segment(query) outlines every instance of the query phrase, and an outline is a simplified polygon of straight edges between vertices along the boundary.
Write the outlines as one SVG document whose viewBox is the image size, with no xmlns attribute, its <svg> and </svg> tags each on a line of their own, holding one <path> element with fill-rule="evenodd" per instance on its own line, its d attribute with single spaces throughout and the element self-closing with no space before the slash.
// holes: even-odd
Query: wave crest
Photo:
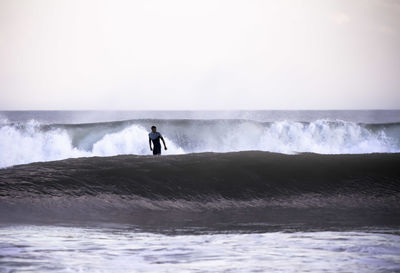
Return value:
<svg viewBox="0 0 400 273">
<path fill-rule="evenodd" d="M 400 154 L 336 155 L 303 154 L 288 155 L 254 151 L 233 153 L 204 153 L 162 157 L 123 155 L 114 157 L 92 157 L 22 165 L 0 170 L 0 222 L 15 221 L 70 221 L 123 222 L 141 225 L 175 223 L 186 225 L 190 220 L 195 224 L 215 225 L 223 221 L 227 224 L 243 222 L 250 224 L 262 221 L 268 224 L 276 222 L 323 223 L 331 225 L 333 221 L 340 225 L 344 223 L 364 226 L 384 223 L 399 224 L 400 190 Z"/>
<path fill-rule="evenodd" d="M 342 121 L 318 120 L 314 122 L 300 122 L 282 121 L 269 123 L 246 120 L 134 120 L 115 122 L 85 124 L 43 125 L 33 120 L 26 123 L 19 124 L 2 121 L 0 125 L 0 167 L 5 167 L 20 164 L 42 161 L 50 161 L 76 157 L 109 156 L 124 154 L 134 154 L 145 155 L 151 153 L 148 146 L 147 129 L 153 124 L 158 124 L 167 142 L 168 151 L 163 151 L 164 154 L 176 154 L 206 152 L 226 152 L 252 150 L 268 151 L 289 154 L 300 152 L 311 152 L 325 154 L 336 154 L 385 153 L 395 153 L 400 151 L 400 124 L 366 125 Z"/>
</svg>

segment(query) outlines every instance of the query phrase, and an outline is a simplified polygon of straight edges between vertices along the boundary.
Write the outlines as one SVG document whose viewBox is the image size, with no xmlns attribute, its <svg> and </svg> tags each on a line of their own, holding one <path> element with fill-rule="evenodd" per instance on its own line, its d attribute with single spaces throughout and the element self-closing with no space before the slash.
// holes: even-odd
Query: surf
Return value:
<svg viewBox="0 0 400 273">
<path fill-rule="evenodd" d="M 336 120 L 319 120 L 312 122 L 279 121 L 271 122 L 261 122 L 252 120 L 230 119 L 206 120 L 181 119 L 171 120 L 136 119 L 123 121 L 77 124 L 43 124 L 34 120 L 27 122 L 19 123 L 3 121 L 0 125 L 0 167 L 6 167 L 21 164 L 81 157 L 100 156 L 111 156 L 125 154 L 149 155 L 147 134 L 151 125 L 157 124 L 168 144 L 169 149 L 164 154 L 169 155 L 208 152 L 227 152 L 253 150 L 266 151 L 288 154 L 303 152 L 326 154 L 396 153 L 400 151 L 400 123 L 382 124 L 366 124 Z"/>
</svg>

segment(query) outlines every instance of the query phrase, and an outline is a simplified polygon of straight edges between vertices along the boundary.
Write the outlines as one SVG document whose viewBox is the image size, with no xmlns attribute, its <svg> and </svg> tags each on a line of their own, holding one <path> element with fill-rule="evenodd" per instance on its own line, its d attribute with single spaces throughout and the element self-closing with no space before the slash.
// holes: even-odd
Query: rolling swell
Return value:
<svg viewBox="0 0 400 273">
<path fill-rule="evenodd" d="M 250 151 L 224 154 L 208 153 L 156 157 L 127 155 L 111 157 L 91 157 L 22 165 L 0 170 L 0 221 L 26 221 L 51 220 L 68 221 L 72 220 L 87 221 L 125 222 L 142 225 L 177 225 L 232 226 L 255 224 L 299 224 L 308 226 L 367 225 L 398 225 L 400 217 L 400 154 L 338 155 L 305 154 L 288 155 L 265 152 Z"/>
</svg>

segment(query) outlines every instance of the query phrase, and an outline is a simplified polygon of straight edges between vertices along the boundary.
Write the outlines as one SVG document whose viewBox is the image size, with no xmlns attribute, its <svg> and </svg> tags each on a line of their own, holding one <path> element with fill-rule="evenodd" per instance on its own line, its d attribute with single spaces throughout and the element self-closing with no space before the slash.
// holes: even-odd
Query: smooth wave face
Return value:
<svg viewBox="0 0 400 273">
<path fill-rule="evenodd" d="M 400 124 L 360 124 L 352 122 L 321 120 L 313 122 L 295 122 L 291 121 L 271 122 L 261 122 L 246 120 L 233 120 L 132 120 L 115 122 L 80 124 L 53 124 L 47 125 L 32 121 L 25 123 L 10 123 L 4 120 L 0 123 L 0 167 L 6 167 L 14 165 L 42 161 L 48 161 L 79 157 L 102 156 L 110 156 L 124 154 L 132 154 L 145 155 L 150 154 L 147 135 L 149 126 L 156 124 L 166 139 L 168 150 L 162 154 L 178 154 L 208 152 L 225 152 L 255 150 L 275 152 L 289 154 L 307 152 L 330 154 L 393 153 L 400 152 Z"/>
<path fill-rule="evenodd" d="M 211 226 L 220 225 L 265 225 L 301 223 L 306 226 L 322 225 L 328 227 L 378 225 L 400 225 L 400 154 L 336 155 L 303 154 L 288 155 L 254 151 L 233 153 L 204 153 L 163 157 L 141 156 L 92 157 L 17 166 L 0 170 L 0 220 L 5 221 L 84 221 L 117 222 L 159 226 L 169 224 Z"/>
</svg>

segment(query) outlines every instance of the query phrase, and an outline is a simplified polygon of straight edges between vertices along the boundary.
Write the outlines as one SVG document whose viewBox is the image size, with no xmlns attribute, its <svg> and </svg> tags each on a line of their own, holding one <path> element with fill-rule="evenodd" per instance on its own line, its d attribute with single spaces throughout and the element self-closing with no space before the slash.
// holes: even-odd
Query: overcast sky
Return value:
<svg viewBox="0 0 400 273">
<path fill-rule="evenodd" d="M 194 1 L 186 0 L 109 0 L 0 0 L 0 109 L 130 109 L 377 109 L 400 108 L 400 0 L 346 0 L 342 1 L 316 0 L 293 1 L 209 0 Z"/>
</svg>

